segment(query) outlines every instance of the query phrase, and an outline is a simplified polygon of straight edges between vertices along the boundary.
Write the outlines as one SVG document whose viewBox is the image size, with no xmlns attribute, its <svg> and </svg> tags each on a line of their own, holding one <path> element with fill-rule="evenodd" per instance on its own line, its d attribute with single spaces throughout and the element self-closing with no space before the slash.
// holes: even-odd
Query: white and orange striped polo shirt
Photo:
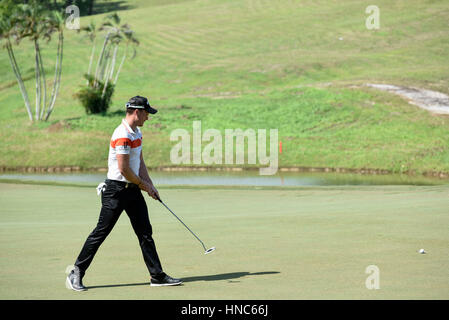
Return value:
<svg viewBox="0 0 449 320">
<path fill-rule="evenodd" d="M 136 131 L 133 131 L 127 122 L 123 119 L 121 124 L 115 129 L 111 138 L 108 161 L 108 170 L 107 179 L 113 180 L 129 182 L 120 172 L 118 167 L 117 154 L 129 154 L 129 164 L 132 171 L 139 177 L 140 160 L 142 139 L 142 135 L 140 129 L 136 127 Z"/>
</svg>

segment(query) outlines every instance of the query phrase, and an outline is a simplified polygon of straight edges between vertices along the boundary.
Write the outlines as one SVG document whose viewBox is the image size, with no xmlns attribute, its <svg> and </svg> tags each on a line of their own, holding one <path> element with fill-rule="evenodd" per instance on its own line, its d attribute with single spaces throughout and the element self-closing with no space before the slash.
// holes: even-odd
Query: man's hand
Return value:
<svg viewBox="0 0 449 320">
<path fill-rule="evenodd" d="M 159 194 L 157 190 L 154 186 L 155 185 L 151 185 L 151 187 L 149 191 L 147 191 L 149 195 L 150 196 L 154 199 L 156 200 L 160 200 Z"/>
<path fill-rule="evenodd" d="M 139 185 L 140 189 L 148 193 L 149 196 L 156 200 L 159 200 L 159 194 L 157 190 L 154 186 L 154 185 L 146 181 L 142 181 Z"/>
<path fill-rule="evenodd" d="M 140 184 L 138 185 L 140 189 L 146 192 L 150 192 L 151 188 L 151 185 L 147 182 L 142 180 Z"/>
</svg>

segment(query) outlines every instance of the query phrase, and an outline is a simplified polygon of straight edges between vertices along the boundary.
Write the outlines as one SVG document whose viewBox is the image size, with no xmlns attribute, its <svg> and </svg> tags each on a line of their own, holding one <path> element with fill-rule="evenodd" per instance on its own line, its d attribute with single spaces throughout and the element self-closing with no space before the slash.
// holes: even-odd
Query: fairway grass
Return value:
<svg viewBox="0 0 449 320">
<path fill-rule="evenodd" d="M 417 299 L 449 299 L 449 253 L 448 214 L 449 186 L 357 186 L 300 188 L 284 190 L 185 188 L 160 188 L 160 194 L 165 203 L 202 239 L 207 247 L 215 246 L 218 250 L 206 256 L 200 244 L 163 206 L 146 196 L 156 243 L 164 269 L 170 275 L 184 279 L 184 286 L 161 288 L 149 287 L 149 278 L 138 243 L 127 216 L 123 213 L 113 231 L 100 248 L 84 279 L 89 291 L 77 293 L 65 288 L 66 267 L 74 262 L 86 238 L 97 222 L 101 202 L 94 188 L 12 184 L 0 183 L 0 231 L 1 242 L 0 279 L 0 299 L 213 299 Z M 368 275 L 365 270 L 370 264 L 379 267 L 379 290 L 368 290 L 365 285 Z M 423 247 L 428 254 L 417 253 Z"/>
</svg>

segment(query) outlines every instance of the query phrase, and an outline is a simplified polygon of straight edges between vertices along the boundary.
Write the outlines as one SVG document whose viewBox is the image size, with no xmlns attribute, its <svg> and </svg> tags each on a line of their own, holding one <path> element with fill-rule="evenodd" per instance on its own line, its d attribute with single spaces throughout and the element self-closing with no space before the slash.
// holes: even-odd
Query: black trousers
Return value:
<svg viewBox="0 0 449 320">
<path fill-rule="evenodd" d="M 110 180 L 106 180 L 106 187 L 101 196 L 102 204 L 98 222 L 95 228 L 88 237 L 75 263 L 83 275 L 91 263 L 98 249 L 109 234 L 123 211 L 126 211 L 139 242 L 145 263 L 152 278 L 160 279 L 165 276 L 159 259 L 154 241 L 152 237 L 152 227 L 149 220 L 147 206 L 143 196 L 140 190 L 136 185 L 128 186 L 122 182 Z"/>
</svg>

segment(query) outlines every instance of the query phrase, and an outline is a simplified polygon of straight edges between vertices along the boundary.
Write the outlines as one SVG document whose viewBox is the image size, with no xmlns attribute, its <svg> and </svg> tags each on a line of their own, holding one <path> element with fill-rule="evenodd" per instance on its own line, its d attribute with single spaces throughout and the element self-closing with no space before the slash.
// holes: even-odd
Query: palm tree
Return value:
<svg viewBox="0 0 449 320">
<path fill-rule="evenodd" d="M 63 42 L 64 38 L 63 34 L 64 24 L 64 19 L 62 15 L 58 12 L 52 12 L 50 23 L 50 27 L 54 33 L 56 30 L 58 33 L 58 44 L 56 61 L 55 66 L 55 72 L 52 92 L 45 119 L 46 122 L 54 108 L 59 89 L 61 78 L 62 69 L 63 49 Z"/>
<path fill-rule="evenodd" d="M 134 36 L 134 32 L 129 27 L 129 25 L 125 31 L 124 30 L 124 34 L 126 41 L 126 46 L 125 51 L 122 57 L 121 62 L 115 76 L 114 85 L 117 83 L 118 77 L 119 75 L 125 60 L 127 57 L 129 46 L 132 46 L 133 52 L 133 54 L 131 58 L 132 59 L 134 58 L 137 52 L 135 48 L 135 46 L 139 46 L 139 42 Z"/>
<path fill-rule="evenodd" d="M 4 41 L 3 47 L 7 50 L 10 62 L 21 92 L 30 121 L 32 121 L 33 117 L 30 104 L 29 99 L 20 70 L 15 57 L 14 52 L 12 45 L 11 40 L 12 39 L 16 38 L 15 29 L 15 21 L 16 13 L 14 8 L 3 7 L 1 12 L 0 19 L 0 40 Z"/>
<path fill-rule="evenodd" d="M 30 4 L 22 4 L 18 6 L 21 14 L 21 19 L 17 21 L 16 25 L 19 36 L 19 41 L 25 38 L 30 38 L 34 45 L 35 53 L 35 85 L 36 91 L 35 114 L 34 116 L 36 121 L 41 120 L 41 115 L 42 99 L 45 107 L 46 101 L 46 79 L 40 50 L 39 39 L 44 38 L 42 37 L 50 38 L 50 35 L 47 31 L 47 19 L 42 6 L 38 5 L 36 1 L 34 1 Z"/>
<path fill-rule="evenodd" d="M 117 13 L 108 15 L 106 18 L 108 20 L 102 24 L 99 29 L 101 31 L 107 31 L 101 52 L 97 62 L 96 70 L 95 72 L 94 87 L 98 88 L 100 78 L 103 78 L 104 72 L 109 59 L 109 52 L 110 48 L 109 47 L 111 38 L 118 35 L 121 29 L 118 26 L 120 22 L 120 18 Z"/>
<path fill-rule="evenodd" d="M 94 103 L 109 101 L 121 70 L 128 53 L 130 46 L 134 49 L 133 58 L 136 53 L 134 47 L 140 43 L 134 36 L 133 32 L 128 24 L 121 24 L 121 20 L 117 12 L 107 16 L 105 21 L 99 26 L 98 31 L 105 31 L 105 35 L 102 48 L 96 63 L 95 72 L 91 74 L 91 70 L 95 47 L 95 40 L 97 36 L 97 30 L 92 22 L 90 25 L 81 29 L 88 34 L 89 38 L 93 43 L 89 64 L 88 72 L 85 76 L 88 82 L 86 88 L 82 89 L 78 95 L 86 109 L 93 113 L 96 113 Z M 116 70 L 117 61 L 120 45 L 124 41 L 127 43 L 118 69 Z M 102 112 L 106 110 L 107 108 L 102 108 Z M 89 100 L 93 100 L 92 104 Z"/>
<path fill-rule="evenodd" d="M 27 4 L 15 5 L 13 13 L 8 18 L 4 16 L 4 12 L 2 12 L 2 35 L 6 42 L 5 46 L 8 51 L 12 67 L 18 81 L 26 106 L 31 121 L 33 121 L 33 117 L 27 95 L 17 63 L 15 59 L 10 41 L 11 36 L 14 36 L 15 41 L 18 45 L 23 39 L 28 38 L 33 42 L 35 51 L 34 57 L 35 67 L 35 88 L 36 92 L 34 120 L 38 121 L 43 119 L 47 121 L 54 107 L 59 88 L 62 69 L 63 41 L 63 25 L 64 19 L 62 15 L 56 12 L 49 11 L 35 0 Z M 40 40 L 50 41 L 51 37 L 54 32 L 59 32 L 57 55 L 55 67 L 55 74 L 52 91 L 50 98 L 47 104 L 47 84 L 45 70 L 41 53 Z"/>
<path fill-rule="evenodd" d="M 101 29 L 108 31 L 108 36 L 110 34 L 111 42 L 114 46 L 114 52 L 112 56 L 112 60 L 108 70 L 107 69 L 106 76 L 109 72 L 109 77 L 104 78 L 106 84 L 112 79 L 115 68 L 117 53 L 118 45 L 124 38 L 126 43 L 126 47 L 124 52 L 118 69 L 116 72 L 115 78 L 113 83 L 114 85 L 117 83 L 118 77 L 128 54 L 128 50 L 130 46 L 133 48 L 133 53 L 132 58 L 134 58 L 136 54 L 135 46 L 139 45 L 139 42 L 135 36 L 133 31 L 128 24 L 124 24 L 120 25 L 121 18 L 115 13 L 107 17 L 109 21 L 102 24 Z M 103 90 L 103 96 L 105 91 L 106 85 Z"/>
<path fill-rule="evenodd" d="M 112 78 L 115 66 L 116 59 L 118 47 L 122 39 L 122 38 L 121 34 L 117 32 L 117 33 L 112 36 L 111 39 L 111 43 L 114 47 L 114 51 L 112 55 L 111 60 L 107 59 L 108 61 L 104 74 L 104 76 L 103 81 L 105 85 L 104 85 L 102 93 L 102 97 L 103 99 L 106 92 L 106 89 L 109 82 Z"/>
<path fill-rule="evenodd" d="M 101 25 L 100 30 L 106 30 L 107 32 L 104 44 L 97 65 L 96 78 L 105 80 L 107 79 L 106 75 L 109 74 L 109 80 L 111 80 L 117 59 L 117 50 L 120 43 L 124 38 L 126 41 L 126 49 L 119 68 L 120 71 L 126 58 L 129 45 L 138 45 L 138 41 L 134 36 L 133 32 L 128 24 L 120 24 L 121 20 L 117 13 L 114 13 L 107 16 L 107 21 Z M 114 51 L 111 57 L 110 53 L 111 48 L 108 46 L 114 46 Z M 114 80 L 114 84 L 117 82 L 119 70 Z M 108 71 L 105 70 L 108 65 Z M 135 56 L 135 49 L 134 54 Z"/>
<path fill-rule="evenodd" d="M 90 76 L 91 69 L 95 51 L 96 43 L 97 32 L 99 31 L 96 27 L 95 22 L 91 21 L 88 26 L 83 27 L 77 30 L 79 31 L 83 31 L 87 33 L 89 39 L 92 43 L 92 47 L 91 52 L 88 69 L 87 74 L 87 76 Z M 89 80 L 87 80 L 87 85 L 89 82 Z"/>
</svg>

